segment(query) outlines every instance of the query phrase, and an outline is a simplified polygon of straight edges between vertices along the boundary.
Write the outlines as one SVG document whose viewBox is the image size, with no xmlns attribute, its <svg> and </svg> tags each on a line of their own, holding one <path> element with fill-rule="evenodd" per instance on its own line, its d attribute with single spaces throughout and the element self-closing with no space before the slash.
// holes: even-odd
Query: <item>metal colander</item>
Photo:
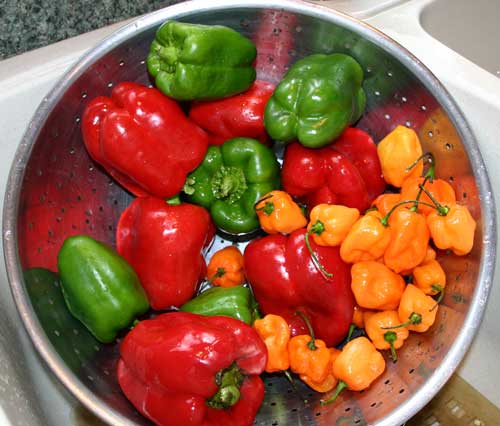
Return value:
<svg viewBox="0 0 500 426">
<path fill-rule="evenodd" d="M 281 375 L 267 375 L 265 400 L 255 421 L 256 425 L 401 425 L 430 400 L 449 378 L 464 355 L 480 323 L 492 278 L 495 253 L 495 219 L 491 190 L 482 159 L 468 125 L 453 101 L 437 79 L 415 58 L 388 37 L 361 22 L 332 10 L 302 2 L 269 0 L 235 1 L 212 0 L 184 2 L 137 19 L 88 52 L 60 81 L 39 107 L 20 145 L 9 177 L 4 209 L 4 245 L 9 279 L 20 315 L 36 349 L 53 372 L 72 394 L 100 418 L 111 425 L 146 425 L 150 423 L 139 415 L 121 393 L 114 374 L 119 344 L 103 345 L 96 342 L 79 323 L 56 313 L 62 301 L 58 283 L 31 291 L 38 284 L 22 277 L 27 268 L 40 267 L 56 270 L 56 257 L 62 241 L 70 235 L 84 233 L 113 245 L 118 217 L 131 200 L 130 195 L 111 179 L 89 157 L 82 143 L 80 118 L 87 101 L 99 95 L 108 95 L 115 84 L 126 80 L 151 84 L 144 61 L 158 25 L 169 19 L 232 27 L 254 41 L 258 48 L 257 68 L 259 78 L 277 83 L 290 64 L 311 53 L 345 52 L 356 58 L 364 69 L 367 110 L 357 127 L 368 131 L 377 142 L 399 123 L 417 130 L 425 150 L 435 153 L 438 177 L 448 180 L 456 189 L 458 200 L 469 207 L 478 224 L 473 252 L 464 258 L 441 252 L 440 258 L 447 275 L 447 291 L 434 326 L 425 334 L 413 333 L 399 353 L 398 363 L 387 362 L 387 370 L 368 390 L 361 392 L 344 391 L 333 405 L 320 406 L 321 395 L 298 383 L 296 389 Z M 212 250 L 228 244 L 246 244 L 218 236 Z"/>
</svg>

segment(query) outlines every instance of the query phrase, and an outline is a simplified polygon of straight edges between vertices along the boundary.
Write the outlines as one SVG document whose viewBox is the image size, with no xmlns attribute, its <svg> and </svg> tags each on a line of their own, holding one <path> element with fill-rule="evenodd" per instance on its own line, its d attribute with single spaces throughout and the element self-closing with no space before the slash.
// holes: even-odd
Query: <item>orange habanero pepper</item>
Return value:
<svg viewBox="0 0 500 426">
<path fill-rule="evenodd" d="M 476 227 L 476 223 L 466 206 L 454 204 L 447 208 L 445 215 L 438 210 L 431 213 L 427 216 L 427 223 L 431 237 L 437 247 L 444 250 L 451 249 L 456 255 L 461 256 L 468 254 L 472 250 L 474 239 L 474 235 Z"/>
<path fill-rule="evenodd" d="M 382 355 L 368 338 L 362 336 L 354 339 L 347 343 L 337 357 L 334 363 L 333 374 L 339 381 L 336 389 L 332 396 L 326 400 L 321 400 L 321 404 L 325 405 L 333 402 L 341 391 L 345 388 L 355 391 L 360 391 L 368 388 L 385 370 L 385 361 Z"/>
<path fill-rule="evenodd" d="M 288 344 L 288 348 L 291 371 L 301 376 L 307 376 L 310 381 L 317 383 L 322 383 L 327 377 L 329 373 L 329 369 L 331 354 L 324 341 L 315 338 L 313 330 L 307 318 L 302 313 L 297 312 L 305 321 L 309 331 L 309 335 L 298 335 L 291 338 Z"/>
<path fill-rule="evenodd" d="M 341 205 L 318 204 L 310 211 L 310 220 L 307 229 L 307 235 L 312 234 L 315 243 L 321 246 L 336 246 L 340 245 L 354 224 L 360 216 L 359 211 L 355 208 L 351 208 Z"/>
<path fill-rule="evenodd" d="M 217 286 L 226 287 L 233 287 L 241 284 L 245 281 L 244 268 L 244 262 L 243 255 L 236 246 L 228 246 L 214 253 L 207 266 L 207 276 L 210 283 Z"/>
<path fill-rule="evenodd" d="M 265 371 L 269 373 L 284 371 L 288 369 L 290 365 L 289 359 L 288 348 L 291 332 L 288 324 L 286 320 L 280 316 L 272 314 L 267 314 L 261 319 L 254 320 L 253 326 L 267 347 L 268 356 Z"/>
<path fill-rule="evenodd" d="M 376 260 L 382 257 L 391 239 L 390 229 L 386 226 L 382 224 L 382 215 L 377 211 L 369 211 L 358 219 L 354 224 L 342 243 L 340 247 L 340 255 L 343 261 L 347 263 L 355 263 L 363 261 Z"/>
<path fill-rule="evenodd" d="M 414 130 L 400 125 L 387 135 L 377 146 L 377 152 L 381 165 L 384 178 L 386 182 L 400 189 L 405 180 L 412 177 L 417 177 L 421 175 L 423 171 L 423 161 L 418 161 L 422 156 L 422 148 L 418 136 Z"/>
<path fill-rule="evenodd" d="M 255 208 L 261 227 L 266 233 L 271 234 L 281 233 L 288 234 L 307 225 L 307 220 L 298 204 L 294 202 L 291 196 L 286 192 L 278 190 L 274 190 L 264 196 L 256 203 Z"/>
<path fill-rule="evenodd" d="M 398 311 L 399 318 L 403 323 L 398 326 L 391 327 L 391 329 L 406 327 L 409 331 L 425 332 L 432 326 L 435 321 L 438 308 L 436 302 L 432 297 L 427 295 L 417 287 L 411 284 L 408 284 L 402 296 Z"/>
<path fill-rule="evenodd" d="M 394 330 L 396 331 L 390 330 L 391 327 L 399 325 L 400 321 L 398 313 L 396 310 L 388 310 L 365 315 L 365 330 L 369 338 L 377 349 L 382 350 L 391 349 L 391 358 L 396 363 L 397 359 L 396 349 L 401 348 L 404 342 L 409 336 L 409 330 L 405 327 L 401 327 Z"/>
<path fill-rule="evenodd" d="M 383 264 L 375 261 L 366 261 L 354 264 L 351 268 L 351 287 L 357 303 L 360 307 L 367 309 L 384 310 L 392 310 L 397 309 L 402 295 L 405 289 L 405 284 L 404 280 L 400 275 L 395 273 Z"/>
<path fill-rule="evenodd" d="M 413 269 L 413 284 L 425 293 L 425 294 L 433 296 L 439 294 L 439 297 L 436 303 L 440 303 L 444 295 L 444 289 L 446 285 L 446 274 L 438 261 L 434 259 L 420 265 Z"/>
<path fill-rule="evenodd" d="M 426 256 L 430 235 L 425 216 L 410 209 L 394 209 L 389 218 L 389 225 L 391 236 L 390 241 L 384 253 L 384 263 L 396 273 L 411 269 L 420 264 Z"/>
<path fill-rule="evenodd" d="M 312 380 L 309 376 L 305 375 L 300 375 L 300 379 L 315 391 L 323 393 L 327 392 L 331 390 L 336 386 L 338 382 L 337 378 L 333 375 L 333 366 L 335 361 L 337 357 L 340 353 L 340 350 L 333 348 L 329 348 L 330 354 L 330 360 L 328 368 L 327 367 L 328 373 L 326 379 L 319 383 Z"/>
</svg>

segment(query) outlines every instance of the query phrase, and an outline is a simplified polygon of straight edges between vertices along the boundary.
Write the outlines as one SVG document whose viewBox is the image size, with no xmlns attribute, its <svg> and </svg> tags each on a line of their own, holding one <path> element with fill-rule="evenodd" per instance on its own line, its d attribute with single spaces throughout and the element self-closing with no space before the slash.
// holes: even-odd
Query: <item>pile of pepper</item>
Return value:
<svg viewBox="0 0 500 426">
<path fill-rule="evenodd" d="M 431 153 L 423 153 L 416 132 L 401 125 L 376 144 L 367 132 L 354 127 L 366 108 L 362 67 L 346 54 L 313 54 L 295 63 L 277 85 L 255 79 L 256 45 L 231 28 L 168 21 L 158 29 L 146 62 L 156 87 L 126 81 L 114 86 L 110 96 L 101 96 L 88 102 L 82 120 L 83 139 L 91 158 L 135 197 L 120 217 L 114 248 L 85 235 L 70 236 L 59 250 L 58 265 L 63 298 L 70 312 L 101 342 L 110 343 L 122 336 L 117 374 L 122 391 L 139 412 L 159 425 L 251 425 L 265 396 L 261 373 L 293 373 L 318 393 L 334 392 L 321 401 L 330 404 L 344 387 L 356 392 L 368 388 L 385 370 L 385 359 L 380 351 L 389 350 L 393 361 L 410 332 L 425 332 L 433 325 L 447 279 L 435 252 L 448 249 L 461 256 L 471 251 L 476 224 L 465 206 L 458 205 L 452 186 L 435 176 Z M 243 252 L 231 244 L 205 259 L 216 232 L 227 238 L 253 237 Z M 352 338 L 353 325 L 364 329 L 364 336 Z M 281 165 L 273 147 L 285 146 Z"/>
</svg>

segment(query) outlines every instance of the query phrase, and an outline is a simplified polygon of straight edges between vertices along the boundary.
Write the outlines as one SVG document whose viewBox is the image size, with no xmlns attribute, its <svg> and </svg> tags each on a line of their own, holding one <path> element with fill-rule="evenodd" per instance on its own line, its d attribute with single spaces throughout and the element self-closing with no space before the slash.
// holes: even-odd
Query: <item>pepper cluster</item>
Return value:
<svg viewBox="0 0 500 426">
<path fill-rule="evenodd" d="M 364 390 L 385 371 L 385 360 L 380 351 L 390 349 L 393 360 L 411 331 L 424 332 L 433 324 L 447 281 L 435 251 L 450 250 L 461 257 L 472 250 L 475 222 L 466 208 L 457 203 L 453 187 L 434 176 L 434 163 L 424 172 L 430 153 L 423 153 L 416 133 L 400 125 L 377 145 L 368 133 L 354 126 L 366 109 L 362 67 L 346 54 L 313 54 L 295 63 L 277 85 L 255 79 L 256 45 L 231 28 L 168 21 L 158 29 L 146 62 L 155 88 L 128 81 L 117 84 L 109 96 L 99 96 L 87 103 L 82 119 L 83 140 L 91 158 L 134 197 L 119 219 L 114 248 L 85 235 L 68 236 L 58 254 L 61 293 L 68 309 L 101 343 L 111 343 L 122 336 L 117 375 L 123 393 L 142 414 L 160 426 L 188 426 L 251 425 L 265 396 L 261 373 L 293 372 L 314 390 L 324 393 L 336 390 L 321 403 L 332 403 L 344 387 L 354 391 Z M 206 258 L 216 232 L 228 238 L 253 237 L 243 252 L 230 244 Z M 40 268 L 25 274 L 32 283 L 57 279 Z M 352 338 L 353 324 L 365 330 L 366 336 Z M 285 149 L 281 165 L 274 148 L 279 143 Z"/>
</svg>

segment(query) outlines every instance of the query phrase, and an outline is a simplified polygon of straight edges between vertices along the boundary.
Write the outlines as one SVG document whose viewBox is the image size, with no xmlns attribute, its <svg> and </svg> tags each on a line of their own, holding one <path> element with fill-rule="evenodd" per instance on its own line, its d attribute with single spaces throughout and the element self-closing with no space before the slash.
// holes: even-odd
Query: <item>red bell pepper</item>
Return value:
<svg viewBox="0 0 500 426">
<path fill-rule="evenodd" d="M 287 236 L 275 234 L 254 240 L 247 245 L 244 254 L 245 273 L 248 281 L 251 285 L 262 313 L 281 315 L 290 325 L 292 336 L 309 333 L 304 320 L 295 312 L 300 311 L 309 318 L 317 338 L 325 341 L 328 347 L 340 342 L 345 336 L 351 323 L 355 304 L 351 288 L 350 266 L 341 260 L 338 247 L 325 247 L 316 245 L 310 238 L 311 245 L 320 263 L 333 277 L 328 278 L 315 266 L 305 243 L 305 229 L 300 229 Z"/>
<path fill-rule="evenodd" d="M 86 106 L 82 118 L 82 130 L 84 143 L 91 157 L 124 187 L 135 195 L 142 196 L 150 195 L 165 198 L 173 196 L 181 190 L 185 182 L 187 174 L 194 170 L 202 161 L 208 148 L 208 135 L 193 122 L 185 116 L 179 105 L 156 89 L 150 88 L 137 83 L 124 82 L 115 86 L 110 97 L 101 96 L 94 99 Z"/>
<path fill-rule="evenodd" d="M 117 252 L 127 260 L 137 273 L 146 292 L 153 309 L 161 310 L 174 306 L 180 306 L 192 298 L 205 275 L 206 265 L 202 253 L 203 248 L 213 239 L 214 229 L 209 214 L 204 208 L 186 203 L 172 206 L 161 199 L 152 197 L 138 197 L 123 212 L 118 223 L 116 237 Z"/>
<path fill-rule="evenodd" d="M 354 128 L 347 128 L 337 140 L 325 147 L 318 149 L 307 148 L 297 143 L 290 144 L 285 151 L 282 172 L 282 185 L 284 190 L 308 205 L 309 209 L 320 203 L 339 204 L 358 209 L 362 212 L 368 208 L 376 197 L 382 193 L 385 187 L 375 143 L 368 134 L 361 130 Z"/>
<path fill-rule="evenodd" d="M 206 101 L 194 102 L 191 107 L 189 113 L 189 117 L 202 128 L 209 133 L 209 145 L 219 145 L 223 143 L 227 140 L 236 137 L 247 137 L 257 139 L 263 142 L 268 140 L 263 121 L 265 107 L 267 102 L 274 91 L 274 85 L 264 81 L 256 80 L 249 90 L 243 93 L 230 97 L 212 101 Z"/>
<path fill-rule="evenodd" d="M 160 426 L 223 426 L 228 425 L 251 426 L 264 397 L 264 386 L 259 376 L 264 370 L 267 360 L 267 349 L 255 330 L 243 322 L 229 317 L 219 316 L 208 317 L 184 312 L 173 312 L 160 315 L 153 319 L 141 321 L 125 337 L 120 347 L 120 356 L 117 373 L 119 383 L 125 395 L 142 414 Z"/>
</svg>

